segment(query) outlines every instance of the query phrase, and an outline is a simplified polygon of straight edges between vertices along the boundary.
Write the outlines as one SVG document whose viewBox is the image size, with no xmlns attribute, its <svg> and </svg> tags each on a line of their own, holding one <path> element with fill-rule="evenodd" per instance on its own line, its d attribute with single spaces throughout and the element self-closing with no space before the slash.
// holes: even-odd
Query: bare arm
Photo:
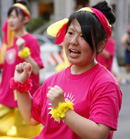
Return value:
<svg viewBox="0 0 130 139">
<path fill-rule="evenodd" d="M 71 110 L 70 110 L 66 112 L 66 117 L 63 119 L 66 124 L 78 135 L 82 138 L 85 139 L 107 139 L 108 136 L 110 131 L 110 128 L 102 124 L 98 124 L 94 122 L 91 120 L 85 118 L 81 116 L 75 112 Z"/>
<path fill-rule="evenodd" d="M 38 73 L 39 75 L 40 67 L 36 62 L 35 62 L 31 56 L 29 56 L 24 59 L 26 62 L 31 64 L 32 66 L 32 72 L 37 75 Z"/>
<path fill-rule="evenodd" d="M 25 62 L 30 63 L 32 66 L 32 72 L 37 75 L 39 73 L 40 67 L 31 56 L 27 56 L 29 57 L 24 58 Z M 21 51 L 24 49 L 24 43 L 25 43 L 24 39 L 20 38 L 19 38 L 16 43 L 20 52 Z"/>
<path fill-rule="evenodd" d="M 29 93 L 25 92 L 22 93 L 22 94 L 18 92 L 17 93 L 17 97 L 18 107 L 23 118 L 26 123 L 30 125 L 35 125 L 40 124 L 38 122 L 34 120 L 31 116 L 32 101 L 32 99 Z"/>
<path fill-rule="evenodd" d="M 129 38 L 128 34 L 124 34 L 121 39 L 121 42 L 124 47 L 130 51 L 130 46 L 128 44 Z"/>
<path fill-rule="evenodd" d="M 106 57 L 104 58 L 109 59 L 111 56 L 109 52 L 108 52 L 104 49 L 102 52 L 102 54 Z"/>
<path fill-rule="evenodd" d="M 91 120 L 85 118 L 81 116 L 72 110 L 70 110 L 66 112 L 66 117 L 63 119 L 66 124 L 79 136 L 84 139 L 107 139 L 108 135 L 109 135 L 110 129 L 109 127 L 102 124 L 98 124 L 94 122 Z M 49 90 L 47 96 L 50 101 L 53 108 L 56 108 L 57 107 L 59 102 L 63 102 L 65 101 L 64 98 L 64 93 L 62 89 L 58 86 L 54 86 L 56 87 L 49 87 Z"/>
<path fill-rule="evenodd" d="M 38 123 L 38 122 L 34 120 L 31 116 L 32 102 L 32 98 L 30 94 L 26 92 L 20 93 L 16 91 L 17 97 L 17 101 L 20 112 L 23 118 L 27 124 L 32 125 L 37 125 Z M 25 83 L 29 78 L 31 73 L 32 67 L 31 69 L 31 64 L 27 63 L 23 62 L 25 63 L 20 63 L 20 64 L 16 66 L 15 71 L 14 80 L 16 81 L 20 81 L 18 82 Z"/>
</svg>

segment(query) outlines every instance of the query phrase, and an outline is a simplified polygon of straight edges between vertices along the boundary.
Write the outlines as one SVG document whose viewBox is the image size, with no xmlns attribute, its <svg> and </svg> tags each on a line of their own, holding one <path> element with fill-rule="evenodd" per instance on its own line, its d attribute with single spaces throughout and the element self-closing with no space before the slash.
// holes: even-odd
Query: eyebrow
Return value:
<svg viewBox="0 0 130 139">
<path fill-rule="evenodd" d="M 75 29 L 73 27 L 69 27 L 68 30 L 70 30 L 78 32 L 78 33 L 78 34 L 82 35 L 82 32 L 79 32 Z"/>
<path fill-rule="evenodd" d="M 74 28 L 76 27 L 70 27 L 67 29 L 75 31 L 75 29 L 77 32 L 77 29 Z M 83 32 L 79 32 L 77 33 L 81 33 Z"/>
</svg>

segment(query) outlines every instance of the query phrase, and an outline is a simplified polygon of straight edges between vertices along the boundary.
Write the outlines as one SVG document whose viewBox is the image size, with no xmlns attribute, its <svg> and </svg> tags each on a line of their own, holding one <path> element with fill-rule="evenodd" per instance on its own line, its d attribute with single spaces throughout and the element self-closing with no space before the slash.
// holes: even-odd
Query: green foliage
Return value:
<svg viewBox="0 0 130 139">
<path fill-rule="evenodd" d="M 40 27 L 44 25 L 47 21 L 44 19 L 42 18 L 44 17 L 37 17 L 39 18 L 34 18 L 29 21 L 26 27 L 27 31 L 31 33 Z"/>
</svg>

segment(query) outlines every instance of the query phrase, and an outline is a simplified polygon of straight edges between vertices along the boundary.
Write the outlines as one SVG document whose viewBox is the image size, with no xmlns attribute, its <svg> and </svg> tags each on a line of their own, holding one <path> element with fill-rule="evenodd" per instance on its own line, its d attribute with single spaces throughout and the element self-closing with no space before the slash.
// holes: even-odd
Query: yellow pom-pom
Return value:
<svg viewBox="0 0 130 139">
<path fill-rule="evenodd" d="M 58 107 L 56 108 L 57 109 L 51 108 L 50 114 L 52 114 L 52 116 L 56 121 L 60 121 L 61 119 L 65 117 L 65 113 L 69 110 L 73 110 L 73 103 L 69 100 L 65 101 L 67 102 L 59 102 Z"/>
<path fill-rule="evenodd" d="M 30 49 L 27 47 L 26 47 L 22 50 L 24 51 L 19 51 L 18 54 L 19 57 L 23 59 L 30 55 Z"/>
</svg>

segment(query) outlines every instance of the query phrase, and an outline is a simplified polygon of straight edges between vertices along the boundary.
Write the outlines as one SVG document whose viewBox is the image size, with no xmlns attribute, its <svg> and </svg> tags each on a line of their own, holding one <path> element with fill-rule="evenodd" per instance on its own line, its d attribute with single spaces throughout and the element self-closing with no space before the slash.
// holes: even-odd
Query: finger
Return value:
<svg viewBox="0 0 130 139">
<path fill-rule="evenodd" d="M 51 89 L 47 92 L 52 95 L 54 94 L 54 90 Z"/>
<path fill-rule="evenodd" d="M 17 64 L 17 71 L 22 72 L 23 71 L 23 67 L 21 62 L 18 66 Z"/>
<path fill-rule="evenodd" d="M 24 67 L 27 63 L 28 62 L 23 62 Z"/>
<path fill-rule="evenodd" d="M 57 85 L 54 86 L 55 90 L 62 92 L 63 92 L 62 88 Z"/>
<path fill-rule="evenodd" d="M 47 95 L 47 97 L 50 101 L 53 95 L 51 94 L 53 93 L 48 92 Z"/>
<path fill-rule="evenodd" d="M 48 90 L 51 90 L 52 87 L 50 86 L 49 85 Z"/>
<path fill-rule="evenodd" d="M 57 85 L 53 86 L 57 89 L 62 89 Z"/>
<path fill-rule="evenodd" d="M 32 68 L 31 64 L 29 65 L 28 66 L 29 72 L 32 72 Z"/>
<path fill-rule="evenodd" d="M 32 70 L 32 65 L 29 63 L 25 63 L 24 61 L 24 67 L 26 71 L 31 72 Z"/>
<path fill-rule="evenodd" d="M 17 65 L 16 64 L 15 70 L 18 71 L 19 70 L 19 66 Z"/>
</svg>

